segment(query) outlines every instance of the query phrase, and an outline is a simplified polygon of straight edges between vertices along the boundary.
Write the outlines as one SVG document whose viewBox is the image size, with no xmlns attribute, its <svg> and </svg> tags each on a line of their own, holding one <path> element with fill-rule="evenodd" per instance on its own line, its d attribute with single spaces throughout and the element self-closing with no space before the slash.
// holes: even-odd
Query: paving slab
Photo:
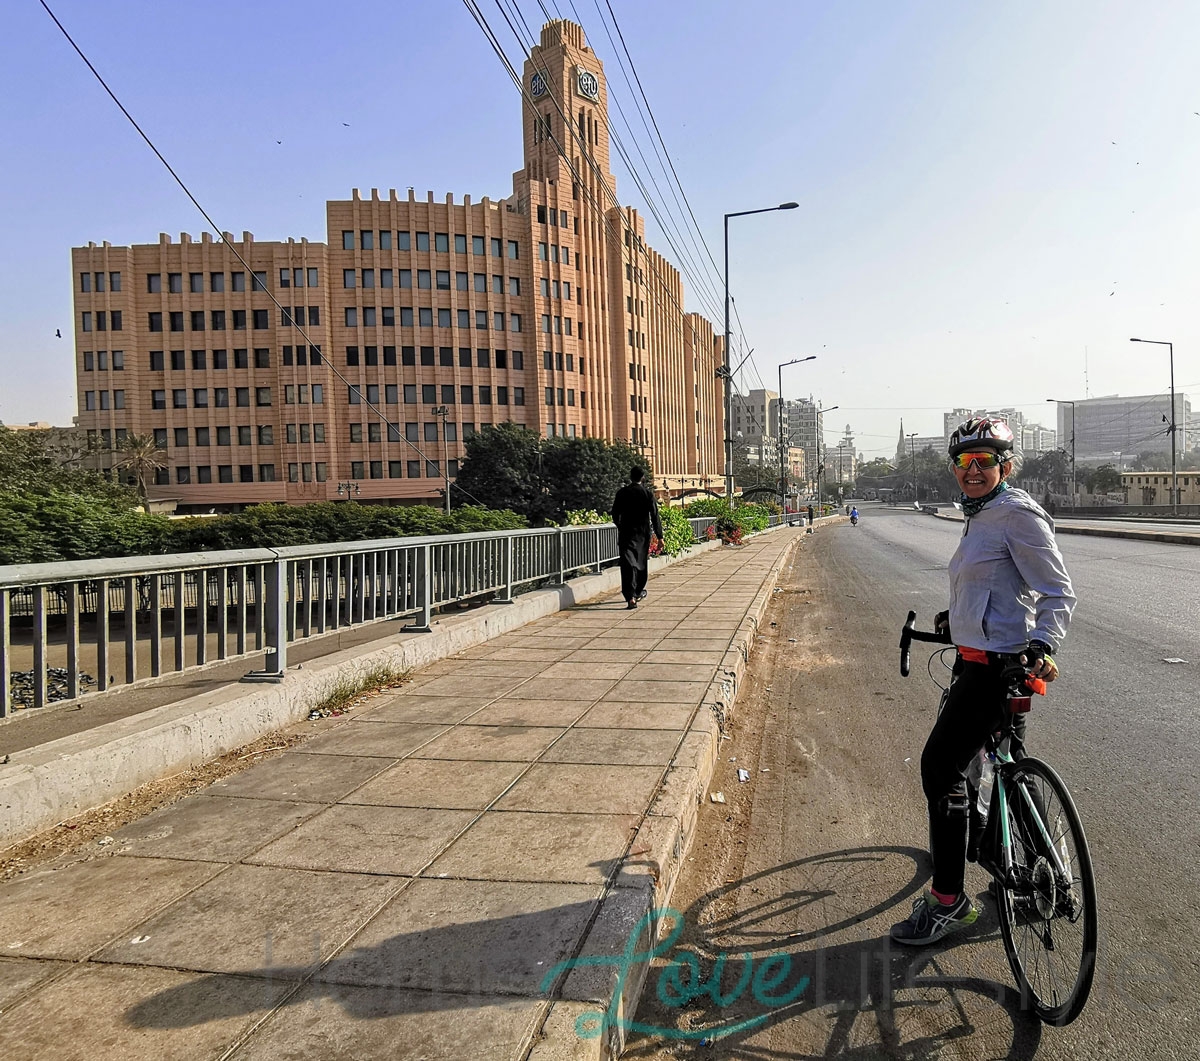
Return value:
<svg viewBox="0 0 1200 1061">
<path fill-rule="evenodd" d="M 475 811 L 404 807 L 338 804 L 324 810 L 284 836 L 266 846 L 246 860 L 254 864 L 372 874 L 415 875 L 477 816 Z"/>
<path fill-rule="evenodd" d="M 219 864 L 163 859 L 120 858 L 108 856 L 30 874 L 0 887 L 0 955 L 80 960 L 123 932 L 133 934 L 134 927 L 161 908 L 217 875 L 225 867 Z"/>
<path fill-rule="evenodd" d="M 541 680 L 548 680 L 556 683 L 560 681 L 573 684 L 580 679 L 601 679 L 616 680 L 625 676 L 636 664 L 614 661 L 570 661 L 550 664 L 542 669 L 539 676 Z"/>
<path fill-rule="evenodd" d="M 562 727 L 472 726 L 458 727 L 435 739 L 415 753 L 415 758 L 506 761 L 528 762 L 535 759 L 566 731 Z"/>
<path fill-rule="evenodd" d="M 323 735 L 313 738 L 297 750 L 302 753 L 323 755 L 384 756 L 395 759 L 404 757 L 449 729 L 444 725 L 388 722 L 377 720 L 365 723 L 352 719 L 340 723 Z"/>
<path fill-rule="evenodd" d="M 216 1058 L 289 990 L 285 983 L 226 976 L 204 976 L 167 969 L 89 964 L 44 989 L 0 1020 L 0 1054 L 25 1061 L 138 1061 L 149 1058 Z"/>
<path fill-rule="evenodd" d="M 479 880 L 512 881 L 553 881 L 601 884 L 616 868 L 637 823 L 637 816 L 570 813 L 546 813 L 489 811 L 423 873 L 425 877 L 447 876 Z"/>
<path fill-rule="evenodd" d="M 537 763 L 496 803 L 496 810 L 554 811 L 568 806 L 580 813 L 631 815 L 642 813 L 658 788 L 663 772 L 658 766 L 637 767 L 581 764 L 559 764 Z"/>
<path fill-rule="evenodd" d="M 74 963 L 62 961 L 26 959 L 20 958 L 0 958 L 0 1013 L 6 1012 L 12 1001 L 34 986 L 74 968 Z"/>
<path fill-rule="evenodd" d="M 453 725 L 472 715 L 495 698 L 487 695 L 465 696 L 432 696 L 413 693 L 406 693 L 383 700 L 379 705 L 356 712 L 354 717 L 360 721 L 405 722 Z"/>
<path fill-rule="evenodd" d="M 541 660 L 510 660 L 452 657 L 431 666 L 428 672 L 434 675 L 460 675 L 464 677 L 529 677 L 541 672 L 547 661 Z"/>
<path fill-rule="evenodd" d="M 608 678 L 574 678 L 568 681 L 538 678 L 532 679 L 517 692 L 506 694 L 505 699 L 541 698 L 551 694 L 565 700 L 589 701 L 598 699 L 614 686 L 616 679 Z"/>
<path fill-rule="evenodd" d="M 423 759 L 409 759 L 401 761 L 343 798 L 343 803 L 404 807 L 423 807 L 449 809 L 482 810 L 508 788 L 526 768 L 524 763 Z"/>
<path fill-rule="evenodd" d="M 399 1057 L 428 1061 L 511 1061 L 522 1053 L 539 1020 L 545 1004 L 523 999 L 450 993 L 412 992 L 334 984 L 311 984 L 270 1019 L 232 1055 L 234 1061 L 327 1061 L 346 1058 L 355 1061 L 393 1061 Z"/>
<path fill-rule="evenodd" d="M 556 699 L 515 699 L 501 698 L 464 720 L 464 724 L 503 726 L 553 726 L 565 728 L 575 722 L 588 708 L 587 701 Z"/>
<path fill-rule="evenodd" d="M 313 803 L 239 798 L 202 793 L 187 798 L 153 813 L 113 834 L 116 854 L 218 862 L 235 862 L 249 855 L 270 841 L 294 828 L 318 810 Z"/>
<path fill-rule="evenodd" d="M 128 964 L 154 965 L 208 972 L 245 974 L 295 981 L 308 974 L 407 881 L 403 878 L 237 864 L 140 925 L 135 936 L 129 936 L 101 951 L 96 960 Z M 139 864 L 146 860 L 121 858 L 120 863 Z"/>
<path fill-rule="evenodd" d="M 587 763 L 602 765 L 664 765 L 670 761 L 671 756 L 679 742 L 679 734 L 671 731 L 651 729 L 635 731 L 619 729 L 578 728 L 568 731 L 542 758 L 542 762 Z"/>
<path fill-rule="evenodd" d="M 603 697 L 604 701 L 643 702 L 649 705 L 674 702 L 695 704 L 703 698 L 708 688 L 710 679 L 707 677 L 703 680 L 623 680 L 612 686 Z"/>
<path fill-rule="evenodd" d="M 522 685 L 528 679 L 521 677 L 488 676 L 484 678 L 459 675 L 440 675 L 420 686 L 420 692 L 425 695 L 447 695 L 451 696 L 470 695 L 477 695 L 484 692 L 494 697 L 500 696 Z"/>
<path fill-rule="evenodd" d="M 637 662 L 646 656 L 648 650 L 637 646 L 629 647 L 614 647 L 596 648 L 592 647 L 574 650 L 565 657 L 565 661 L 578 662 L 625 662 L 632 663 Z"/>
<path fill-rule="evenodd" d="M 325 803 L 332 803 L 394 763 L 396 759 L 376 756 L 320 756 L 303 752 L 289 752 L 277 758 L 260 763 L 244 771 L 213 783 L 207 791 L 213 794 L 242 796 L 250 798 Z"/>
<path fill-rule="evenodd" d="M 418 879 L 383 910 L 315 978 L 321 981 L 394 988 L 419 988 L 432 991 L 481 992 L 543 996 L 541 982 L 555 962 L 568 958 L 582 939 L 600 896 L 599 886 L 544 882 L 506 882 Z"/>
<path fill-rule="evenodd" d="M 653 729 L 670 730 L 678 734 L 688 723 L 696 706 L 691 703 L 658 703 L 614 701 L 601 701 L 592 707 L 587 712 L 575 725 L 581 728 L 604 728 L 634 730 L 639 729 Z"/>
</svg>

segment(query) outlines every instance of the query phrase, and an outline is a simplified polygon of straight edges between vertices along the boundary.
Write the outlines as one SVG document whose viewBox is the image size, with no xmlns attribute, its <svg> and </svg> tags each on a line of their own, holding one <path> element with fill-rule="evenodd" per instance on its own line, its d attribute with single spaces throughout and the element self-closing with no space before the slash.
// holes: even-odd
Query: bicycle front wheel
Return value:
<svg viewBox="0 0 1200 1061">
<path fill-rule="evenodd" d="M 1034 758 L 1023 758 L 1005 773 L 1005 798 L 1013 863 L 1012 877 L 1000 891 L 1000 925 L 1006 953 L 1024 1003 L 1030 1005 L 1042 1021 L 1055 1025 L 1067 1025 L 1077 1018 L 1086 1004 L 1095 971 L 1098 929 L 1095 882 L 1089 851 L 1077 810 L 1063 781 L 1050 766 Z"/>
</svg>

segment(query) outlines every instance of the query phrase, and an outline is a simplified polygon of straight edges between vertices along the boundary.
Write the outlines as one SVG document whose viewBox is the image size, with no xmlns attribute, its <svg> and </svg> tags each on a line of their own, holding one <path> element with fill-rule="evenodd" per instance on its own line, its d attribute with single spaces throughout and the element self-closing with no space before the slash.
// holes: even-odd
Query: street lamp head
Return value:
<svg viewBox="0 0 1200 1061">
<path fill-rule="evenodd" d="M 799 203 L 795 202 L 787 202 L 779 205 L 777 209 L 782 210 L 787 210 L 794 209 L 798 208 Z"/>
</svg>

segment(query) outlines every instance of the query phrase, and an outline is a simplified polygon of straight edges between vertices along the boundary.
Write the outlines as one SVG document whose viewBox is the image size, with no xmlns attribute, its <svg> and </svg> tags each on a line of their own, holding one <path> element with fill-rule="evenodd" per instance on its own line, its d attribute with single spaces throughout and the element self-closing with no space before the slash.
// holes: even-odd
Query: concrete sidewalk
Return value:
<svg viewBox="0 0 1200 1061">
<path fill-rule="evenodd" d="M 633 612 L 618 597 L 555 614 L 420 671 L 415 680 L 293 751 L 242 772 L 123 829 L 98 858 L 67 860 L 0 888 L 0 1050 L 24 1058 L 362 1058 L 601 1058 L 620 1046 L 612 1026 L 599 1038 L 579 1038 L 576 1020 L 609 1007 L 618 980 L 615 968 L 589 966 L 542 981 L 558 963 L 583 955 L 619 955 L 641 919 L 669 896 L 718 752 L 720 714 L 730 708 L 747 653 L 785 557 L 803 532 L 785 529 L 675 565 L 650 581 L 650 597 Z M 631 976 L 613 1012 L 631 1012 L 640 982 Z"/>
</svg>

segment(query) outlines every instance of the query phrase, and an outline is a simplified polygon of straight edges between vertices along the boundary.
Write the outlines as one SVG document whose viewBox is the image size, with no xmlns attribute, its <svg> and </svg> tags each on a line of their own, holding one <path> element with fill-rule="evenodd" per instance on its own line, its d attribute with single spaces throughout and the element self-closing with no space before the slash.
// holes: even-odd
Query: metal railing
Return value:
<svg viewBox="0 0 1200 1061">
<path fill-rule="evenodd" d="M 0 717 L 6 717 L 16 704 L 30 708 L 145 682 L 264 651 L 264 669 L 248 673 L 247 680 L 278 681 L 286 669 L 288 645 L 335 630 L 386 620 L 409 619 L 408 630 L 428 631 L 433 609 L 490 595 L 497 602 L 511 602 L 518 591 L 549 583 L 561 584 L 579 572 L 596 571 L 617 560 L 617 531 L 610 524 L 390 539 L 294 547 L 181 554 L 0 567 Z M 694 540 L 704 541 L 714 518 L 691 518 Z"/>
</svg>

